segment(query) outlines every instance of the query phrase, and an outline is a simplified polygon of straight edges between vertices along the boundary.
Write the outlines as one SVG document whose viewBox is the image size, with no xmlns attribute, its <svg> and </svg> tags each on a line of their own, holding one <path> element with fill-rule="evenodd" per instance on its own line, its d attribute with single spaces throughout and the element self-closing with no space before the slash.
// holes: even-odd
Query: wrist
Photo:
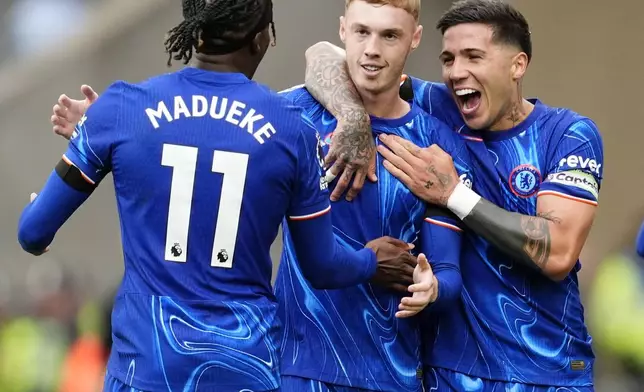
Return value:
<svg viewBox="0 0 644 392">
<path fill-rule="evenodd" d="M 338 124 L 342 125 L 349 124 L 347 125 L 365 124 L 370 125 L 370 117 L 368 112 L 362 107 L 356 107 L 352 105 L 348 105 L 348 106 L 341 109 L 335 116 L 338 120 Z"/>
<path fill-rule="evenodd" d="M 458 218 L 462 220 L 469 215 L 476 205 L 481 200 L 481 196 L 461 182 L 459 182 L 450 196 L 447 201 L 447 208 L 455 214 Z"/>
<path fill-rule="evenodd" d="M 430 303 L 434 303 L 438 299 L 439 293 L 439 282 L 435 275 L 432 277 L 434 289 L 432 292 L 430 298 Z"/>
<path fill-rule="evenodd" d="M 367 257 L 369 261 L 365 264 L 364 276 L 369 280 L 373 279 L 377 271 L 378 265 L 377 255 L 377 251 L 371 247 L 365 247 L 362 251 L 367 253 L 368 255 Z"/>
</svg>

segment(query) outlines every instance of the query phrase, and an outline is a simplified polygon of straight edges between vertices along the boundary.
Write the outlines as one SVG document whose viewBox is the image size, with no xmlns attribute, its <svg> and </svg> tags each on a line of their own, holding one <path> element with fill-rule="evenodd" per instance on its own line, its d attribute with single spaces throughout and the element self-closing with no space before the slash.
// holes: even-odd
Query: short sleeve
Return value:
<svg viewBox="0 0 644 392">
<path fill-rule="evenodd" d="M 598 205 L 599 193 L 603 170 L 603 144 L 598 128 L 590 119 L 584 119 L 575 122 L 567 128 L 557 145 L 548 166 L 548 172 L 545 180 L 540 188 L 539 195 L 555 195 L 583 202 L 594 205 Z"/>
<path fill-rule="evenodd" d="M 324 158 L 321 139 L 312 122 L 302 113 L 301 126 L 301 131 L 297 141 L 297 172 L 294 191 L 289 210 L 289 219 L 294 220 L 303 220 L 316 218 L 330 210 L 330 205 L 328 189 L 328 185 L 324 176 Z"/>
<path fill-rule="evenodd" d="M 73 133 L 63 159 L 77 167 L 86 179 L 93 183 L 99 183 L 111 170 L 111 156 L 113 145 L 117 137 L 120 105 L 122 97 L 122 87 L 121 83 L 115 83 L 108 88 L 89 108 L 87 112 L 78 123 Z"/>
</svg>

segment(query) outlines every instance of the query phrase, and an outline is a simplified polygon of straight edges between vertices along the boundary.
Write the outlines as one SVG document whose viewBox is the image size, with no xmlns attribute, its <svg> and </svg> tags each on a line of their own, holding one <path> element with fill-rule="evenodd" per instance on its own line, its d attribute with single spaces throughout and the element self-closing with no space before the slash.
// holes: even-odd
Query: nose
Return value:
<svg viewBox="0 0 644 392">
<path fill-rule="evenodd" d="M 380 43 L 378 38 L 376 34 L 372 34 L 368 39 L 365 45 L 364 54 L 366 56 L 369 58 L 375 58 L 380 57 Z"/>
<path fill-rule="evenodd" d="M 460 59 L 455 59 L 452 65 L 449 70 L 449 76 L 450 80 L 455 81 L 466 79 L 468 77 L 469 73 L 466 66 L 463 61 L 459 60 Z"/>
</svg>

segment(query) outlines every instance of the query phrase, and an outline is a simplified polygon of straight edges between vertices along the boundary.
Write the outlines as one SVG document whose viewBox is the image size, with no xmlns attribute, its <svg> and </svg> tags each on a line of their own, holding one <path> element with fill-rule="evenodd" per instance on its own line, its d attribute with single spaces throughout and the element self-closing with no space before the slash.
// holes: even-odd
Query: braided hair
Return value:
<svg viewBox="0 0 644 392">
<path fill-rule="evenodd" d="M 172 60 L 182 60 L 185 65 L 191 60 L 194 49 L 197 53 L 216 54 L 226 54 L 240 49 L 251 42 L 255 35 L 263 30 L 266 26 L 270 25 L 272 34 L 272 45 L 275 45 L 275 27 L 272 18 L 272 0 L 182 0 L 184 21 L 169 31 L 165 41 L 165 50 L 169 54 L 168 67 L 172 65 Z"/>
</svg>

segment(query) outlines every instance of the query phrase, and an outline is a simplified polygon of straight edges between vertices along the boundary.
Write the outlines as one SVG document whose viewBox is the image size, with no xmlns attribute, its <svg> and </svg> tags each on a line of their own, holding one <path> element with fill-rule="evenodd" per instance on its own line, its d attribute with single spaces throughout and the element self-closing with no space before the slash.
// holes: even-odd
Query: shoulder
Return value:
<svg viewBox="0 0 644 392">
<path fill-rule="evenodd" d="M 601 147 L 602 141 L 601 134 L 597 125 L 593 120 L 568 108 L 552 107 L 542 104 L 545 110 L 542 119 L 542 123 L 550 134 L 551 142 L 559 143 L 563 139 L 574 139 L 578 142 L 595 144 Z"/>
<path fill-rule="evenodd" d="M 413 76 L 405 75 L 403 77 L 403 83 L 408 79 L 415 91 L 425 91 L 429 92 L 433 91 L 439 94 L 449 94 L 449 91 L 447 87 L 444 83 L 424 80 Z"/>
</svg>

